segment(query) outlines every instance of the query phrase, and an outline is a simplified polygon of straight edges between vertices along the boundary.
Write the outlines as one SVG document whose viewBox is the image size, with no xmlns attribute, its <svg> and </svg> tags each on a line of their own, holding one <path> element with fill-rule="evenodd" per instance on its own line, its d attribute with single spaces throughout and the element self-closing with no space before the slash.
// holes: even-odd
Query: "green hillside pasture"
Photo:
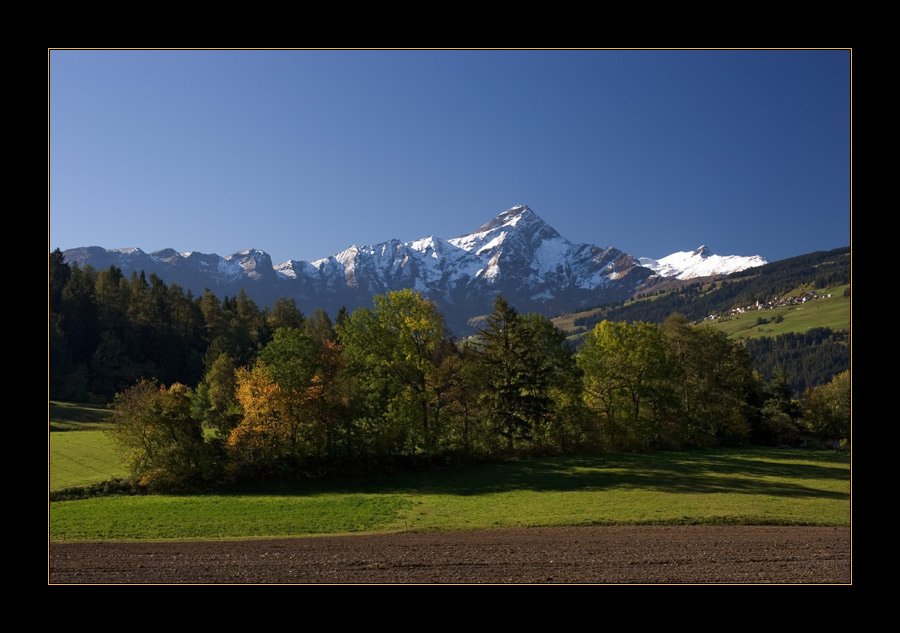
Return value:
<svg viewBox="0 0 900 633">
<path fill-rule="evenodd" d="M 751 311 L 738 315 L 708 322 L 713 326 L 733 339 L 771 337 L 790 332 L 802 333 L 813 327 L 826 327 L 836 330 L 850 330 L 850 298 L 842 296 L 845 286 L 837 288 L 821 291 L 823 294 L 832 293 L 832 298 L 814 300 L 801 305 L 789 306 L 767 310 Z M 757 326 L 757 321 L 761 317 L 770 322 Z M 780 323 L 774 322 L 779 314 L 785 319 Z"/>
<path fill-rule="evenodd" d="M 575 326 L 573 321 L 577 318 L 592 315 L 598 310 L 593 309 L 588 311 L 563 315 L 552 318 L 551 320 L 554 326 L 566 333 L 570 333 L 578 329 L 581 326 Z"/>
<path fill-rule="evenodd" d="M 381 477 L 227 494 L 172 496 L 116 496 L 50 503 L 50 535 L 51 541 L 244 538 L 336 534 L 356 532 L 433 531 L 548 526 L 596 525 L 850 525 L 850 485 L 849 456 L 841 453 L 787 449 L 742 448 L 695 451 L 560 457 L 389 477 Z"/>
<path fill-rule="evenodd" d="M 104 431 L 94 430 L 85 431 L 53 432 L 49 433 L 49 475 L 51 491 L 72 487 L 85 486 L 106 481 L 114 477 L 125 478 L 128 474 L 127 470 L 120 464 L 111 439 Z"/>
</svg>

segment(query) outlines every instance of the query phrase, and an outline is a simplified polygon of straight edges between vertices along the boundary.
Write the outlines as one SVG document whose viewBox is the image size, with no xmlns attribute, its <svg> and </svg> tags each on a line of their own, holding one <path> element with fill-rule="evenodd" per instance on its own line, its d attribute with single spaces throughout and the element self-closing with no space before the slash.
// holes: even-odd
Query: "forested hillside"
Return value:
<svg viewBox="0 0 900 633">
<path fill-rule="evenodd" d="M 317 313 L 305 321 L 292 300 L 279 300 L 273 309 L 261 309 L 243 293 L 220 300 L 209 291 L 197 298 L 174 284 L 167 286 L 158 276 L 133 273 L 127 280 L 116 267 L 98 271 L 90 267 L 68 266 L 58 249 L 50 254 L 49 283 L 49 384 L 51 398 L 106 403 L 141 377 L 153 377 L 167 384 L 174 382 L 197 384 L 220 354 L 227 352 L 239 366 L 254 361 L 259 347 L 269 342 L 278 327 L 295 327 L 302 325 L 314 331 L 327 316 Z"/>
<path fill-rule="evenodd" d="M 848 370 L 850 366 L 850 335 L 843 332 L 836 332 L 828 328 L 813 328 L 802 333 L 789 333 L 773 337 L 765 337 L 747 340 L 745 345 L 763 379 L 769 382 L 779 368 L 784 372 L 795 393 L 801 394 L 809 388 L 828 383 L 834 375 Z"/>
</svg>

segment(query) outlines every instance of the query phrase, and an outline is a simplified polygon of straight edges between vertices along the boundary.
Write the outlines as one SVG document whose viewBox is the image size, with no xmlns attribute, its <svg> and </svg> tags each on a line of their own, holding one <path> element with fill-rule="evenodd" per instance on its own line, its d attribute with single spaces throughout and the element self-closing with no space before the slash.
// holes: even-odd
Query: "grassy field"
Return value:
<svg viewBox="0 0 900 633">
<path fill-rule="evenodd" d="M 580 328 L 582 326 L 575 326 L 574 321 L 578 318 L 592 315 L 598 310 L 589 310 L 587 311 L 563 315 L 552 318 L 551 320 L 555 327 L 567 333 L 570 333 Z"/>
<path fill-rule="evenodd" d="M 109 480 L 114 477 L 123 478 L 128 474 L 119 463 L 111 441 L 105 431 L 111 428 L 108 408 L 89 405 L 50 401 L 49 406 L 49 489 L 52 491 L 70 487 L 84 486 Z"/>
<path fill-rule="evenodd" d="M 828 327 L 835 330 L 850 330 L 850 298 L 843 295 L 845 285 L 837 288 L 819 290 L 820 294 L 832 293 L 832 298 L 819 299 L 800 305 L 750 312 L 709 322 L 712 326 L 726 334 L 731 338 L 750 338 L 771 337 L 790 332 L 803 332 L 814 327 Z M 761 317 L 766 319 L 770 322 L 759 326 L 756 320 Z M 779 314 L 784 318 L 780 324 L 774 322 Z"/>
<path fill-rule="evenodd" d="M 267 537 L 401 531 L 430 531 L 535 526 L 655 524 L 760 525 L 850 525 L 849 455 L 839 453 L 793 449 L 740 448 L 696 451 L 559 457 L 398 476 L 370 478 L 203 495 L 167 496 L 116 496 L 50 503 L 50 537 L 52 541 L 93 540 L 198 539 Z"/>
<path fill-rule="evenodd" d="M 50 431 L 89 430 L 107 430 L 112 426 L 109 420 L 110 410 L 102 405 L 98 405 L 50 401 L 48 410 Z"/>
<path fill-rule="evenodd" d="M 125 478 L 129 473 L 120 465 L 111 440 L 104 431 L 94 430 L 54 432 L 49 433 L 49 487 L 51 491 L 103 482 L 113 478 Z"/>
</svg>

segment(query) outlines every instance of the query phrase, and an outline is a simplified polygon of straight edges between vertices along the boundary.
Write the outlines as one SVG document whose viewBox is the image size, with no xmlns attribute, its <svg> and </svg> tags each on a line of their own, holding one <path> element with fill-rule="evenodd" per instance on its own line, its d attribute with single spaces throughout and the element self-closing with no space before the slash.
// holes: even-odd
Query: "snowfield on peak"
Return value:
<svg viewBox="0 0 900 633">
<path fill-rule="evenodd" d="M 683 280 L 716 275 L 729 274 L 768 263 L 765 259 L 757 255 L 751 256 L 722 256 L 714 254 L 704 245 L 695 250 L 676 252 L 658 260 L 646 257 L 638 258 L 640 265 L 649 268 L 660 276 L 671 277 Z"/>
</svg>

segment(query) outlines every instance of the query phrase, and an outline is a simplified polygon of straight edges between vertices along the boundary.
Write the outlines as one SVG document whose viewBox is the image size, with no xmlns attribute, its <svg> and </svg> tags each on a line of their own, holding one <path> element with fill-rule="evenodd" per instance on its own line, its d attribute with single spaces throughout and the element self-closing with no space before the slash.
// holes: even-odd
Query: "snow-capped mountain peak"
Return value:
<svg viewBox="0 0 900 633">
<path fill-rule="evenodd" d="M 467 251 L 479 253 L 493 248 L 506 241 L 515 241 L 538 247 L 543 240 L 561 238 L 558 233 L 526 205 L 520 205 L 505 211 L 473 232 L 447 241 L 452 245 Z M 510 236 L 519 236 L 513 240 Z"/>
<path fill-rule="evenodd" d="M 522 220 L 531 221 L 537 220 L 542 221 L 527 205 L 518 205 L 503 212 L 487 223 L 469 235 L 487 232 L 492 230 L 510 226 L 514 226 Z"/>
<path fill-rule="evenodd" d="M 269 254 L 252 248 L 226 256 L 168 249 L 147 254 L 137 248 L 114 251 L 93 246 L 65 251 L 66 260 L 100 269 L 117 266 L 127 275 L 134 271 L 154 272 L 168 283 L 176 283 L 200 295 L 207 287 L 219 296 L 235 295 L 242 289 L 261 305 L 273 305 L 279 297 L 292 297 L 304 311 L 320 306 L 331 314 L 343 307 L 369 306 L 374 295 L 411 287 L 439 304 L 451 328 L 462 333 L 470 316 L 488 313 L 498 292 L 522 312 L 534 311 L 552 315 L 631 297 L 653 273 L 681 278 L 731 272 L 766 262 L 760 258 L 722 257 L 712 254 L 705 246 L 657 260 L 646 258 L 640 261 L 614 248 L 569 242 L 527 205 L 517 205 L 503 212 L 473 232 L 451 239 L 430 236 L 409 242 L 394 239 L 380 244 L 353 246 L 331 256 L 311 261 L 290 260 L 274 267 Z"/>
<path fill-rule="evenodd" d="M 725 275 L 768 263 L 765 259 L 757 255 L 747 257 L 741 256 L 722 256 L 713 254 L 707 246 L 703 245 L 693 251 L 676 252 L 658 260 L 646 257 L 638 258 L 640 265 L 651 269 L 658 275 L 668 277 L 674 277 L 682 280 L 717 275 Z"/>
</svg>

